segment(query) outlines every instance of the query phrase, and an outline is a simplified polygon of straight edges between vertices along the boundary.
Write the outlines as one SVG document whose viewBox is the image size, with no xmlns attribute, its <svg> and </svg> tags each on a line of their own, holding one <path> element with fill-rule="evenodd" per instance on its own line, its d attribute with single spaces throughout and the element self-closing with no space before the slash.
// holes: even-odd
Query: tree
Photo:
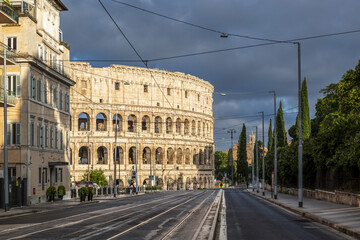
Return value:
<svg viewBox="0 0 360 240">
<path fill-rule="evenodd" d="M 98 185 L 103 187 L 107 186 L 108 182 L 107 181 L 103 170 L 99 169 L 100 170 L 94 169 L 96 170 L 90 170 L 90 181 L 95 181 Z M 82 177 L 83 181 L 88 180 L 88 171 L 86 171 Z"/>
<path fill-rule="evenodd" d="M 268 133 L 268 152 L 272 151 L 274 146 L 274 139 L 272 129 L 272 119 L 270 119 L 270 121 Z"/>
<path fill-rule="evenodd" d="M 310 113 L 308 99 L 308 94 L 306 78 L 304 78 L 303 82 L 302 80 L 301 97 L 301 101 L 302 127 L 302 139 L 305 140 L 310 138 L 311 134 L 311 126 Z"/>
<path fill-rule="evenodd" d="M 246 127 L 244 123 L 242 129 L 240 136 L 239 137 L 237 159 L 238 165 L 237 169 L 237 173 L 240 174 L 247 179 L 248 167 L 247 160 L 246 141 Z"/>
<path fill-rule="evenodd" d="M 286 133 L 284 120 L 282 107 L 282 103 L 280 100 L 280 104 L 278 109 L 276 118 L 277 142 L 277 148 L 280 147 L 286 146 L 287 145 L 286 140 Z"/>
<path fill-rule="evenodd" d="M 227 174 L 228 162 L 228 154 L 227 154 L 224 152 L 220 151 L 216 151 L 214 155 L 215 157 L 215 175 L 217 180 L 222 180 L 225 175 L 226 172 Z"/>
</svg>

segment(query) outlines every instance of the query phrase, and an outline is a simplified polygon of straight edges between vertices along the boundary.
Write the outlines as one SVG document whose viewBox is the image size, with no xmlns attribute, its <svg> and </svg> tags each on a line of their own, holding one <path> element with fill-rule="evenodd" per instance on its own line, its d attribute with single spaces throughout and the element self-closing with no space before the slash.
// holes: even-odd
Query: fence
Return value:
<svg viewBox="0 0 360 240">
<path fill-rule="evenodd" d="M 114 194 L 114 190 L 113 187 L 106 186 L 104 187 L 100 187 L 95 189 L 95 192 L 94 197 L 107 196 L 112 195 Z M 117 187 L 116 190 L 117 191 L 117 195 L 124 194 L 129 194 L 135 192 L 135 187 Z M 75 198 L 79 197 L 79 196 L 78 192 L 80 188 L 75 188 L 71 189 L 71 198 Z M 145 191 L 145 187 L 143 186 L 138 186 L 138 192 L 142 192 L 141 193 Z"/>
</svg>

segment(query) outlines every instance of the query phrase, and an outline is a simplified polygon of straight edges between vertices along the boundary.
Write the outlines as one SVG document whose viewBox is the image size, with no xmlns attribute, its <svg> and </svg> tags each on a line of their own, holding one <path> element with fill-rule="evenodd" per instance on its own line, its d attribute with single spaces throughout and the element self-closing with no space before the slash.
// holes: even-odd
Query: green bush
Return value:
<svg viewBox="0 0 360 240">
<path fill-rule="evenodd" d="M 94 188 L 90 186 L 89 188 L 88 186 L 88 193 L 92 193 L 94 196 L 95 192 L 95 189 Z"/>
<path fill-rule="evenodd" d="M 64 196 L 65 194 L 65 190 L 66 192 L 65 186 L 61 185 L 59 186 L 57 192 L 58 190 L 58 196 Z"/>
<path fill-rule="evenodd" d="M 88 195 L 88 188 L 86 187 L 81 187 L 78 191 L 79 196 L 84 195 Z"/>
<path fill-rule="evenodd" d="M 53 186 L 51 186 L 47 189 L 46 194 L 47 196 L 51 196 L 53 194 L 57 195 L 56 194 L 57 192 L 55 187 Z"/>
</svg>

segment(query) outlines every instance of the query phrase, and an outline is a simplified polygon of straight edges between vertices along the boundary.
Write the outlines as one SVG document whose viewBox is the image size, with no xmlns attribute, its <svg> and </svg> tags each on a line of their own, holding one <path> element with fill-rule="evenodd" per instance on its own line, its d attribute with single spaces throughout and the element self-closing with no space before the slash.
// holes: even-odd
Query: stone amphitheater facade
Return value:
<svg viewBox="0 0 360 240">
<path fill-rule="evenodd" d="M 183 189 L 207 188 L 213 186 L 214 176 L 214 150 L 213 131 L 212 96 L 214 88 L 210 83 L 199 78 L 183 73 L 119 65 L 113 65 L 101 68 L 93 68 L 89 63 L 79 62 L 71 62 L 71 77 L 77 83 L 71 90 L 71 121 L 72 127 L 70 143 L 71 151 L 71 170 L 72 180 L 79 181 L 88 169 L 102 169 L 111 185 L 114 179 L 115 135 L 116 130 L 116 180 L 120 179 L 120 185 L 127 185 L 137 167 L 139 185 L 149 184 L 149 176 L 156 176 L 153 182 L 166 188 Z"/>
</svg>

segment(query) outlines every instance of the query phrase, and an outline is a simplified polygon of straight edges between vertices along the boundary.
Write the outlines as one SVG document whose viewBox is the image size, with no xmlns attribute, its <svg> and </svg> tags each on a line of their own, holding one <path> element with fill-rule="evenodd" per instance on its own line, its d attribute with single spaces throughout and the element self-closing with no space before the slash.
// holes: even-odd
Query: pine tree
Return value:
<svg viewBox="0 0 360 240">
<path fill-rule="evenodd" d="M 277 147 L 281 147 L 286 146 L 286 133 L 284 121 L 282 106 L 282 102 L 280 100 L 280 105 L 278 109 L 276 118 L 277 136 Z"/>
<path fill-rule="evenodd" d="M 273 150 L 274 138 L 273 139 L 272 124 L 272 119 L 270 119 L 270 121 L 268 133 L 268 150 L 269 152 Z"/>
<path fill-rule="evenodd" d="M 246 128 L 244 123 L 242 129 L 240 136 L 239 137 L 238 154 L 237 163 L 237 173 L 239 173 L 246 178 L 247 178 L 247 166 L 248 168 L 247 160 L 246 141 Z"/>
<path fill-rule="evenodd" d="M 308 99 L 308 94 L 306 78 L 305 77 L 302 83 L 301 94 L 301 104 L 302 124 L 302 136 L 303 140 L 307 139 L 310 137 L 311 133 L 311 126 L 310 113 Z"/>
</svg>

